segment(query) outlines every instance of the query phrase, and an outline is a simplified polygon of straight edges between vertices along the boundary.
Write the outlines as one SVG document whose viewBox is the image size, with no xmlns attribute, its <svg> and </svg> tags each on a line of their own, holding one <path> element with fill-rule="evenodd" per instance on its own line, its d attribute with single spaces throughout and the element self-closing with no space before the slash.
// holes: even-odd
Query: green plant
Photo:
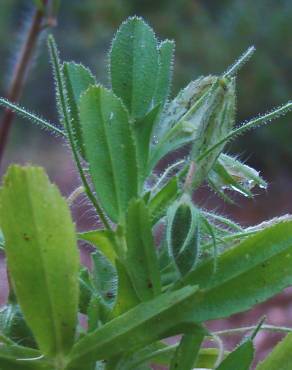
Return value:
<svg viewBox="0 0 292 370">
<path fill-rule="evenodd" d="M 83 185 L 66 201 L 40 168 L 11 166 L 5 177 L 0 195 L 0 223 L 3 233 L 0 242 L 7 258 L 10 281 L 10 295 L 8 305 L 1 312 L 0 369 L 111 370 L 150 369 L 150 364 L 155 363 L 182 370 L 205 367 L 219 370 L 250 369 L 254 354 L 253 339 L 259 330 L 276 330 L 288 332 L 292 329 L 272 327 L 261 322 L 248 330 L 253 332 L 230 354 L 225 352 L 218 333 L 209 332 L 204 325 L 205 321 L 229 316 L 234 313 L 244 311 L 274 295 L 292 283 L 292 218 L 287 216 L 245 229 L 227 218 L 200 208 L 192 202 L 192 193 L 205 181 L 227 201 L 233 201 L 225 192 L 233 190 L 252 198 L 254 186 L 267 187 L 258 172 L 231 156 L 223 153 L 226 143 L 248 130 L 266 123 L 291 109 L 291 102 L 251 121 L 235 127 L 235 76 L 254 51 L 251 47 L 223 75 L 202 77 L 191 83 L 172 100 L 168 100 L 175 43 L 167 40 L 159 43 L 150 27 L 141 18 L 133 17 L 122 24 L 113 41 L 109 61 L 111 89 L 100 86 L 87 68 L 71 62 L 61 63 L 54 40 L 50 35 L 48 42 L 56 87 L 57 105 L 61 123 L 58 127 L 4 99 L 0 100 L 1 104 L 44 128 L 64 137 L 69 144 Z M 81 233 L 76 232 L 68 206 L 82 190 L 86 193 L 105 228 Z M 280 360 L 289 369 L 289 350 L 291 339 L 290 333 L 258 369 L 275 370 Z M 88 241 L 97 248 L 92 255 L 93 270 L 79 266 L 77 239 Z M 186 145 L 190 149 L 187 157 L 176 161 L 162 173 L 156 174 L 157 163 L 168 154 Z M 164 236 L 157 247 L 154 238 L 154 228 L 160 225 L 164 230 Z M 168 345 L 163 339 L 180 333 L 182 337 L 178 345 Z M 201 347 L 204 340 L 212 338 L 219 344 L 219 349 Z M 78 324 L 77 312 L 87 315 L 87 329 Z M 7 315 L 12 309 L 15 326 L 7 325 Z"/>
</svg>

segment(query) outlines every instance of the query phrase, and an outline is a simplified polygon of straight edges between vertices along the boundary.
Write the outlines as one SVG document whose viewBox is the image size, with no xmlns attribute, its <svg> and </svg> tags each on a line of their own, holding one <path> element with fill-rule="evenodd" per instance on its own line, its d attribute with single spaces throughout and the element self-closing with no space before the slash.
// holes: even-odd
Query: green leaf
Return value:
<svg viewBox="0 0 292 370">
<path fill-rule="evenodd" d="M 184 194 L 182 198 L 174 203 L 168 210 L 167 219 L 167 225 L 166 236 L 169 253 L 180 274 L 183 276 L 193 268 L 197 260 L 199 249 L 199 213 L 188 195 Z"/>
<path fill-rule="evenodd" d="M 101 321 L 101 298 L 100 296 L 92 295 L 88 306 L 87 314 L 87 318 L 88 332 L 92 332 L 97 329 L 100 325 Z"/>
<path fill-rule="evenodd" d="M 174 41 L 168 40 L 164 40 L 159 46 L 159 68 L 156 87 L 154 98 L 154 104 L 158 104 L 161 103 L 163 108 L 170 91 L 170 87 L 172 76 L 172 66 L 174 57 L 174 53 L 175 45 Z"/>
<path fill-rule="evenodd" d="M 92 279 L 92 283 L 97 295 L 100 297 L 102 303 L 110 308 L 113 304 L 115 298 L 117 294 L 117 274 L 116 270 L 109 260 L 100 253 L 97 252 L 91 255 L 93 264 Z"/>
<path fill-rule="evenodd" d="M 135 17 L 131 17 L 122 24 L 117 33 L 113 41 L 110 56 L 110 73 L 112 88 L 114 93 L 121 98 L 128 109 L 132 117 L 136 118 L 144 116 L 153 106 L 153 100 L 155 92 L 159 66 L 157 42 L 153 31 L 141 18 Z"/>
<path fill-rule="evenodd" d="M 134 286 L 138 297 L 142 300 L 149 300 L 160 293 L 161 289 L 159 266 L 156 250 L 151 229 L 151 224 L 148 210 L 145 205 L 144 201 L 141 199 L 132 201 L 130 204 L 127 216 L 126 229 L 127 250 L 126 263 Z"/>
<path fill-rule="evenodd" d="M 79 298 L 79 309 L 81 313 L 86 314 L 87 312 L 88 306 L 90 302 L 92 294 L 93 294 L 94 290 L 92 286 L 92 283 L 88 269 L 86 267 L 82 267 L 79 272 L 79 293 L 80 291 Z"/>
<path fill-rule="evenodd" d="M 114 248 L 114 246 L 112 240 L 112 235 L 108 230 L 104 230 L 98 229 L 99 230 L 95 230 L 79 233 L 78 235 L 78 239 L 84 240 L 97 247 L 100 252 L 114 264 L 115 263 L 116 255 Z"/>
<path fill-rule="evenodd" d="M 136 306 L 140 301 L 136 293 L 130 278 L 127 271 L 122 262 L 116 259 L 116 267 L 118 275 L 118 289 L 116 301 L 111 315 L 112 318 L 117 317 L 132 308 Z"/>
<path fill-rule="evenodd" d="M 89 88 L 82 96 L 80 100 L 80 119 L 87 158 L 89 163 L 89 168 L 97 195 L 103 207 L 114 222 L 123 219 L 126 210 L 130 199 L 137 196 L 138 188 L 138 174 L 135 147 L 130 126 L 129 118 L 126 110 L 120 100 L 110 91 L 100 86 L 95 86 Z"/>
<path fill-rule="evenodd" d="M 134 125 L 133 124 L 133 129 L 135 140 L 137 147 L 137 154 L 138 164 L 140 175 L 140 181 L 143 185 L 143 182 L 148 175 L 147 168 L 151 143 L 152 135 L 153 128 L 159 116 L 161 106 L 157 105 L 142 118 L 136 121 Z"/>
<path fill-rule="evenodd" d="M 203 330 L 198 330 L 197 333 L 190 334 L 186 334 L 183 336 L 171 362 L 170 370 L 192 370 L 197 361 L 198 354 L 205 335 Z"/>
<path fill-rule="evenodd" d="M 0 195 L 0 208 L 1 224 L 6 242 L 5 249 L 8 261 L 8 265 L 18 301 L 25 318 L 32 331 L 41 350 L 45 354 L 64 354 L 68 352 L 73 344 L 78 308 L 78 281 L 79 255 L 76 240 L 75 230 L 67 203 L 61 196 L 57 188 L 50 183 L 42 168 L 12 166 L 8 171 Z"/>
<path fill-rule="evenodd" d="M 67 102 L 70 107 L 70 113 L 71 119 L 70 123 L 72 126 L 72 131 L 75 142 L 76 140 L 76 145 L 83 157 L 85 158 L 85 151 L 84 144 L 82 139 L 82 135 L 80 123 L 78 107 L 82 93 L 84 93 L 90 85 L 95 85 L 96 81 L 90 71 L 81 64 L 76 64 L 73 62 L 68 62 L 63 64 L 63 69 L 64 81 L 66 86 L 67 94 Z"/>
<path fill-rule="evenodd" d="M 292 337 L 292 333 L 289 333 L 273 350 L 267 357 L 265 360 L 258 364 L 258 365 L 255 370 L 290 370 L 291 368 L 291 359 Z"/>
<path fill-rule="evenodd" d="M 166 213 L 167 209 L 170 205 L 176 198 L 178 194 L 179 188 L 178 181 L 177 177 L 172 177 L 150 200 L 147 206 L 150 214 L 152 225 L 156 224 Z"/>
<path fill-rule="evenodd" d="M 175 328 L 172 333 L 180 333 L 187 329 L 192 330 L 197 326 L 190 317 L 192 309 L 192 303 L 198 287 L 186 287 L 177 291 L 160 295 L 152 300 L 140 304 L 117 318 L 112 320 L 99 329 L 81 339 L 74 347 L 70 356 L 71 360 L 67 370 L 76 370 L 85 364 L 90 362 L 113 357 L 123 352 L 130 352 L 168 336 L 171 329 Z"/>
<path fill-rule="evenodd" d="M 218 258 L 218 269 L 214 272 L 212 259 L 203 263 L 190 273 L 175 286 L 198 284 L 202 290 L 197 295 L 197 302 L 194 306 L 193 312 L 198 322 L 230 316 L 235 313 L 244 311 L 261 302 L 273 296 L 292 284 L 292 272 L 291 268 L 292 254 L 292 221 L 283 221 L 259 231 L 255 234 L 250 236 L 232 248 L 222 253 Z"/>
<path fill-rule="evenodd" d="M 249 370 L 253 361 L 254 355 L 254 347 L 252 342 L 253 341 L 249 339 L 239 346 L 224 359 L 216 370 Z"/>
</svg>

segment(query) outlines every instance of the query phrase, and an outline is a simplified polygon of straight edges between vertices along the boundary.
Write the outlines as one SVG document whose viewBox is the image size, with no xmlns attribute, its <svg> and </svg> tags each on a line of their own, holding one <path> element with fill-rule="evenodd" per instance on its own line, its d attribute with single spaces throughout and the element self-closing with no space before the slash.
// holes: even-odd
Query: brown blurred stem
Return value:
<svg viewBox="0 0 292 370">
<path fill-rule="evenodd" d="M 43 0 L 44 7 L 41 9 L 36 8 L 32 17 L 31 24 L 28 30 L 21 49 L 18 60 L 15 66 L 11 83 L 7 95 L 7 99 L 15 103 L 20 99 L 27 74 L 37 43 L 39 37 L 44 27 L 44 19 L 46 15 L 46 7 L 49 0 Z M 14 114 L 10 109 L 6 109 L 3 116 L 0 127 L 0 166 L 2 161 L 10 130 L 13 122 Z M 47 27 L 54 24 L 54 22 L 47 22 L 45 25 Z"/>
</svg>

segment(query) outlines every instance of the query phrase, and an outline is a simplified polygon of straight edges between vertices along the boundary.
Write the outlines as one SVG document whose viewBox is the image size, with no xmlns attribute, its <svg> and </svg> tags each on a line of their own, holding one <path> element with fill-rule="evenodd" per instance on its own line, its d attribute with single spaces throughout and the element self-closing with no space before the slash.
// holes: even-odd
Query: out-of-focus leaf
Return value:
<svg viewBox="0 0 292 370">
<path fill-rule="evenodd" d="M 113 357 L 125 351 L 130 352 L 152 343 L 167 336 L 170 331 L 177 334 L 187 330 L 193 330 L 196 326 L 195 321 L 189 317 L 192 311 L 193 301 L 197 291 L 197 287 L 186 287 L 177 291 L 163 294 L 149 301 L 141 303 L 137 306 L 120 316 L 112 320 L 99 329 L 81 339 L 74 347 L 70 355 L 70 361 L 67 370 L 76 370 L 92 361 Z"/>
<path fill-rule="evenodd" d="M 292 333 L 289 333 L 272 351 L 267 357 L 265 360 L 258 364 L 256 368 L 256 370 L 290 370 L 291 368 L 291 359 L 292 337 Z"/>
<path fill-rule="evenodd" d="M 77 64 L 73 62 L 67 62 L 63 64 L 63 69 L 64 79 L 65 83 L 67 92 L 67 101 L 70 107 L 70 111 L 71 119 L 70 123 L 72 126 L 72 131 L 76 145 L 84 158 L 85 158 L 85 152 L 80 123 L 78 108 L 79 103 L 81 95 L 85 92 L 90 85 L 94 85 L 96 81 L 90 71 L 81 64 Z"/>
<path fill-rule="evenodd" d="M 97 195 L 102 205 L 112 220 L 116 222 L 122 219 L 127 208 L 130 199 L 137 196 L 138 188 L 138 173 L 136 155 L 136 151 L 129 120 L 128 114 L 120 100 L 111 91 L 106 89 L 101 86 L 95 86 L 89 88 L 82 96 L 80 100 L 80 118 L 87 159 L 89 163 L 89 168 L 93 181 Z"/>
<path fill-rule="evenodd" d="M 218 269 L 214 272 L 212 259 L 203 263 L 176 284 L 176 288 L 182 285 L 196 284 L 200 286 L 201 290 L 195 299 L 193 310 L 194 317 L 200 322 L 229 316 L 235 313 L 244 311 L 278 293 L 288 286 L 292 284 L 292 272 L 291 268 L 292 254 L 292 221 L 288 220 L 266 228 L 248 237 L 243 241 L 237 245 L 221 254 L 218 258 Z"/>
<path fill-rule="evenodd" d="M 126 261 L 133 285 L 139 298 L 142 300 L 148 300 L 159 294 L 161 290 L 160 274 L 158 260 L 152 233 L 151 228 L 150 216 L 143 200 L 139 199 L 131 202 L 128 210 L 126 226 L 127 254 Z"/>
<path fill-rule="evenodd" d="M 16 295 L 25 319 L 33 332 L 36 340 L 43 353 L 48 354 L 66 354 L 70 349 L 74 340 L 75 327 L 77 322 L 78 298 L 79 291 L 78 286 L 79 255 L 77 247 L 75 230 L 67 203 L 61 196 L 57 188 L 50 183 L 43 170 L 39 168 L 29 167 L 24 168 L 14 165 L 8 171 L 0 195 L 0 211 L 1 225 L 6 241 L 5 249 L 11 278 L 14 286 Z"/>
<path fill-rule="evenodd" d="M 135 17 L 131 17 L 122 24 L 117 33 L 113 41 L 110 56 L 110 73 L 112 88 L 114 93 L 121 98 L 128 109 L 132 117 L 137 118 L 144 116 L 152 106 L 156 87 L 159 65 L 159 56 L 156 39 L 153 31 L 141 18 Z"/>
</svg>

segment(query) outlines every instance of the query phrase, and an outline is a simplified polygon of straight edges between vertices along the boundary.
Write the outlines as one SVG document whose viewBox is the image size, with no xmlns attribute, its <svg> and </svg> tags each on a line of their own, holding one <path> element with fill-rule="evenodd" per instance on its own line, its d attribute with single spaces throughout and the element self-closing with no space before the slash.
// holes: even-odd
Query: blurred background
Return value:
<svg viewBox="0 0 292 370">
<path fill-rule="evenodd" d="M 238 78 L 238 100 L 237 123 L 242 122 L 285 102 L 292 98 L 292 0 L 223 0 L 219 1 L 205 0 L 69 0 L 63 0 L 59 9 L 57 26 L 52 30 L 60 47 L 62 59 L 79 61 L 89 67 L 101 83 L 108 85 L 106 64 L 108 51 L 116 29 L 126 17 L 137 14 L 144 17 L 161 39 L 169 38 L 176 40 L 176 53 L 172 97 L 191 80 L 201 75 L 222 73 L 249 45 L 256 45 L 257 51 L 250 61 L 240 72 Z M 236 153 L 250 165 L 255 167 L 269 183 L 268 191 L 259 190 L 254 200 L 236 198 L 237 206 L 226 206 L 204 187 L 198 194 L 200 204 L 231 216 L 243 225 L 255 224 L 269 218 L 292 212 L 291 192 L 292 188 L 292 113 L 268 125 L 241 137 L 228 148 L 229 153 Z M 1 170 L 2 175 L 11 162 L 36 164 L 44 166 L 52 179 L 59 185 L 66 196 L 79 184 L 67 147 L 58 139 L 38 129 L 22 119 L 16 118 L 10 133 Z M 29 25 L 33 11 L 32 0 L 0 0 L 0 95 L 5 96 L 11 79 L 11 75 L 25 31 Z M 21 104 L 53 122 L 57 122 L 53 84 L 46 46 L 46 35 L 43 35 L 21 99 Z M 226 322 L 218 322 L 209 324 L 217 328 L 253 324 L 263 313 L 267 313 L 268 323 L 292 326 L 292 294 L 287 291 L 248 314 L 238 315 Z M 259 356 L 264 356 L 272 345 L 279 339 L 279 335 L 259 333 L 256 340 Z M 85 228 L 92 221 L 90 212 L 81 202 L 73 208 L 78 227 Z M 227 346 L 233 345 L 234 341 L 227 340 Z"/>
</svg>

